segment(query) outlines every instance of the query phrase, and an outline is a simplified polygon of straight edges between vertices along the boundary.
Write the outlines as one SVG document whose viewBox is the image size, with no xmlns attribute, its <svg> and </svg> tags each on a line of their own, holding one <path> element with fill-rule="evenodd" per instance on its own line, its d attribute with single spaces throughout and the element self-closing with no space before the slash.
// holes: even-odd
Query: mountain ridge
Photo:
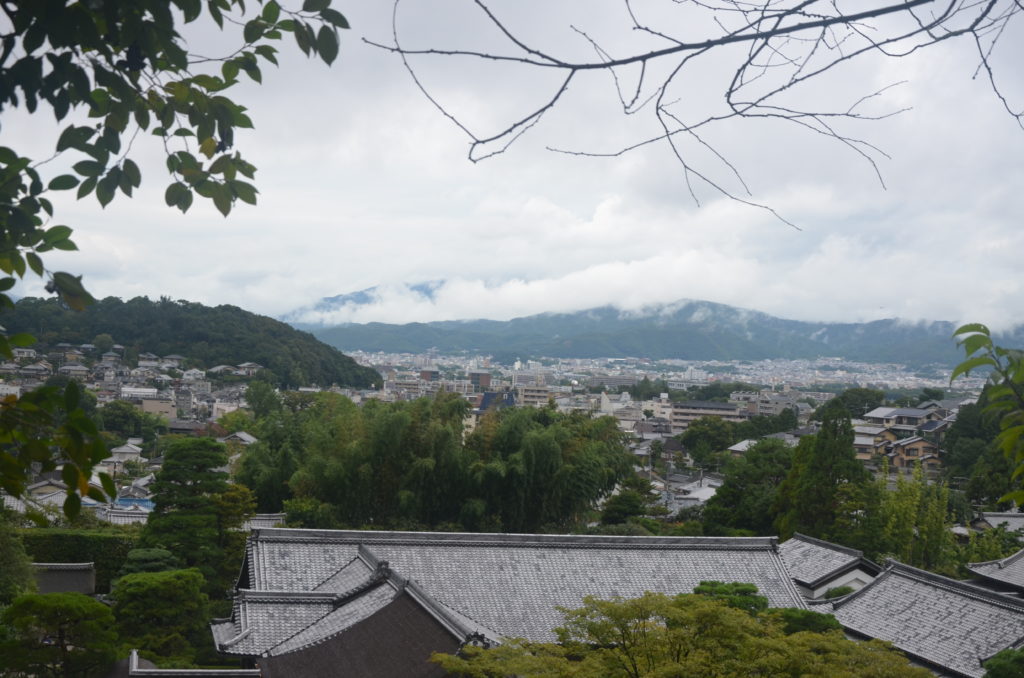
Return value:
<svg viewBox="0 0 1024 678">
<path fill-rule="evenodd" d="M 951 336 L 957 325 L 948 321 L 911 321 L 888 319 L 859 323 L 812 322 L 782 319 L 763 312 L 704 301 L 682 300 L 669 304 L 657 304 L 633 311 L 604 306 L 568 313 L 544 313 L 502 321 L 482 319 L 400 324 L 385 323 L 345 324 L 328 327 L 303 326 L 324 342 L 343 350 L 354 350 L 420 353 L 432 348 L 445 352 L 473 352 L 527 357 L 586 358 L 640 357 L 653 359 L 734 360 L 837 357 L 866 362 L 954 365 L 964 357 Z M 996 336 L 996 340 L 1010 346 L 1024 346 L 1024 325 Z"/>
</svg>

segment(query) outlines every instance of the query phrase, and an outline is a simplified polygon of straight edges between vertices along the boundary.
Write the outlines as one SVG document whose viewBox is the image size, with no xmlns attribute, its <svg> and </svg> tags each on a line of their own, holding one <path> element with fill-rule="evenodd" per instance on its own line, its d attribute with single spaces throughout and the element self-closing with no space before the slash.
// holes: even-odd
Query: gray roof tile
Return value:
<svg viewBox="0 0 1024 678">
<path fill-rule="evenodd" d="M 1000 560 L 967 564 L 967 568 L 974 573 L 982 577 L 1011 585 L 1017 588 L 1024 589 L 1024 548 L 1012 555 Z"/>
<path fill-rule="evenodd" d="M 250 548 L 252 587 L 266 591 L 338 590 L 357 580 L 361 568 L 354 563 L 361 546 L 376 559 L 387 561 L 394 571 L 412 581 L 441 606 L 503 636 L 518 636 L 536 640 L 553 640 L 552 629 L 564 620 L 555 607 L 579 607 L 584 595 L 635 597 L 649 590 L 671 594 L 689 592 L 704 579 L 755 583 L 773 606 L 801 607 L 805 606 L 782 561 L 774 538 L 684 538 L 420 533 L 267 529 L 254 531 Z"/>
<path fill-rule="evenodd" d="M 1012 532 L 1024 529 L 1024 513 L 996 512 L 986 512 L 981 514 L 985 522 L 994 527 L 1005 524 L 1007 530 Z"/>
<path fill-rule="evenodd" d="M 866 562 L 869 568 L 874 565 L 869 561 L 865 561 L 861 551 L 835 544 L 797 533 L 779 546 L 780 553 L 792 577 L 797 583 L 812 588 L 850 569 L 860 563 Z"/>
<path fill-rule="evenodd" d="M 834 615 L 846 629 L 860 635 L 886 640 L 910 655 L 958 675 L 979 678 L 985 674 L 980 663 L 997 652 L 1013 645 L 1024 636 L 1024 602 L 954 580 L 890 561 L 889 566 L 879 577 L 859 591 L 833 604 Z"/>
</svg>

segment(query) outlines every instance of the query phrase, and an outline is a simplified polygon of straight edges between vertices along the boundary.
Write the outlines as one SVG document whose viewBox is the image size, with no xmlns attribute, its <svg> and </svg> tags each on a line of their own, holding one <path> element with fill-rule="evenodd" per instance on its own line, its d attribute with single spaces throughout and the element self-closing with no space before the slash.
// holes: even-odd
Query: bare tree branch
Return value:
<svg viewBox="0 0 1024 678">
<path fill-rule="evenodd" d="M 980 57 L 975 77 L 984 71 L 997 98 L 1024 129 L 1024 109 L 1015 109 L 999 87 L 992 66 L 992 54 L 1009 25 L 1024 9 L 1023 0 L 671 0 L 680 11 L 700 14 L 710 33 L 697 41 L 674 34 L 685 30 L 687 23 L 650 22 L 643 15 L 650 5 L 624 0 L 622 31 L 650 43 L 623 56 L 612 56 L 615 50 L 578 25 L 569 26 L 597 57 L 588 61 L 559 55 L 511 29 L 485 0 L 471 0 L 487 25 L 497 30 L 506 43 L 490 52 L 432 46 L 413 48 L 400 43 L 397 18 L 400 0 L 395 0 L 391 43 L 366 42 L 399 55 L 414 82 L 432 104 L 470 138 L 469 158 L 474 162 L 503 152 L 559 104 L 575 76 L 587 72 L 609 72 L 621 112 L 628 117 L 648 109 L 658 132 L 611 151 L 577 150 L 548 146 L 548 150 L 575 155 L 615 157 L 656 142 L 665 143 L 682 168 L 688 192 L 697 204 L 701 203 L 698 184 L 741 203 L 765 209 L 787 224 L 793 224 L 756 200 L 738 168 L 711 141 L 706 131 L 731 119 L 760 119 L 792 124 L 835 141 L 868 164 L 884 188 L 879 161 L 890 158 L 881 148 L 845 130 L 846 124 L 883 119 L 904 112 L 908 107 L 871 111 L 895 83 L 853 96 L 850 102 L 827 109 L 794 102 L 793 92 L 811 93 L 813 84 L 828 72 L 872 53 L 897 59 L 951 39 L 970 36 Z M 525 113 L 486 134 L 474 131 L 428 90 L 414 69 L 412 59 L 465 58 L 510 64 L 540 72 L 561 71 L 564 76 Z M 721 87 L 721 111 L 701 111 L 690 96 L 680 96 L 683 75 L 692 76 L 712 53 L 736 60 Z M 625 85 L 623 68 L 637 68 L 635 84 Z M 712 167 L 697 167 L 698 155 L 711 163 Z M 725 183 L 711 173 L 724 171 Z M 703 108 L 715 104 L 702 99 Z M 731 47 L 746 46 L 740 53 Z"/>
</svg>

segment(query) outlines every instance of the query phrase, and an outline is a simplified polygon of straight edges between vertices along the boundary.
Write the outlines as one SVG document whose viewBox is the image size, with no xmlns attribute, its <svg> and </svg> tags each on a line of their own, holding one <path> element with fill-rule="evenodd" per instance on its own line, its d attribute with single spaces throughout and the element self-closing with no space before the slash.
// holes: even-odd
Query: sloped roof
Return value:
<svg viewBox="0 0 1024 678">
<path fill-rule="evenodd" d="M 1005 523 L 1008 531 L 1012 532 L 1024 529 L 1024 513 L 1014 512 L 982 512 L 982 518 L 993 528 Z"/>
<path fill-rule="evenodd" d="M 966 566 L 970 571 L 982 577 L 1004 583 L 1020 589 L 1024 589 L 1024 548 L 1003 559 L 969 564 Z"/>
<path fill-rule="evenodd" d="M 255 530 L 250 538 L 241 584 L 255 592 L 280 592 L 279 597 L 302 592 L 343 595 L 354 579 L 354 559 L 384 561 L 425 595 L 464 623 L 493 631 L 492 637 L 524 637 L 532 640 L 553 641 L 552 629 L 564 621 L 556 607 L 578 607 L 585 595 L 635 597 L 648 590 L 670 594 L 687 593 L 704 580 L 754 583 L 774 607 L 805 607 L 779 554 L 775 538 L 638 537 L 339 531 L 273 528 Z M 243 591 L 243 601 L 251 595 Z"/>
<path fill-rule="evenodd" d="M 999 651 L 1014 645 L 1024 638 L 1024 602 L 962 582 L 889 561 L 887 569 L 877 578 L 859 591 L 833 603 L 833 614 L 848 631 L 863 636 L 885 640 L 914 658 L 958 676 L 981 678 L 985 672 L 980 663 Z"/>
<path fill-rule="evenodd" d="M 816 588 L 823 583 L 858 566 L 876 573 L 882 569 L 864 557 L 861 551 L 796 533 L 790 539 L 780 544 L 779 548 L 782 558 L 793 578 L 797 583 L 810 588 Z"/>
</svg>

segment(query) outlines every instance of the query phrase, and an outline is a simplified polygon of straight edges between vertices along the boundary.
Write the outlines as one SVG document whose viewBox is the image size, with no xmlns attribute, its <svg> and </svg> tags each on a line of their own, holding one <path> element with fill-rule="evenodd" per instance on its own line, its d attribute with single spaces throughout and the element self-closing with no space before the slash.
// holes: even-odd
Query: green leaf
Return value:
<svg viewBox="0 0 1024 678">
<path fill-rule="evenodd" d="M 329 7 L 330 3 L 330 0 L 304 0 L 302 10 L 308 12 L 319 12 Z"/>
<path fill-rule="evenodd" d="M 75 409 L 78 405 L 80 401 L 80 391 L 76 381 L 71 380 L 66 386 L 64 392 L 64 407 L 69 412 Z"/>
<path fill-rule="evenodd" d="M 65 272 L 57 272 L 53 274 L 52 280 L 54 288 L 64 302 L 73 310 L 84 310 L 85 307 L 94 301 L 92 297 L 84 288 L 81 282 L 81 276 L 74 276 Z"/>
<path fill-rule="evenodd" d="M 224 62 L 221 68 L 223 78 L 226 82 L 236 80 L 239 71 L 239 67 L 237 62 L 233 60 L 229 60 Z"/>
<path fill-rule="evenodd" d="M 63 511 L 66 516 L 72 520 L 80 514 L 81 508 L 81 500 L 70 485 L 68 489 L 68 494 L 63 505 Z M 66 469 L 69 465 L 65 465 Z"/>
<path fill-rule="evenodd" d="M 951 384 L 959 375 L 968 373 L 971 370 L 986 365 L 996 367 L 995 361 L 990 356 L 979 356 L 965 361 L 956 366 L 951 375 L 950 380 Z"/>
<path fill-rule="evenodd" d="M 12 288 L 16 283 L 16 279 L 13 277 L 5 277 L 0 279 L 0 292 L 6 291 Z"/>
<path fill-rule="evenodd" d="M 305 25 L 296 21 L 294 28 L 294 35 L 297 45 L 304 54 L 308 57 L 312 42 L 312 37 Z"/>
<path fill-rule="evenodd" d="M 274 0 L 270 0 L 264 7 L 261 14 L 261 18 L 266 22 L 270 24 L 276 23 L 280 15 L 280 5 Z"/>
<path fill-rule="evenodd" d="M 273 46 L 264 44 L 256 47 L 254 51 L 268 61 L 278 66 L 278 62 L 275 55 L 276 51 Z"/>
<path fill-rule="evenodd" d="M 236 180 L 227 182 L 235 195 L 242 201 L 251 205 L 256 205 L 257 201 L 257 189 L 252 185 L 244 181 Z"/>
<path fill-rule="evenodd" d="M 320 13 L 321 18 L 335 26 L 342 29 L 349 29 L 350 25 L 344 16 L 339 12 L 331 8 L 325 8 Z"/>
<path fill-rule="evenodd" d="M 982 349 L 988 349 L 992 347 L 992 341 L 987 335 L 981 334 L 970 334 L 959 340 L 959 344 L 963 347 L 966 355 L 970 356 Z"/>
<path fill-rule="evenodd" d="M 93 486 L 90 486 L 87 492 L 87 496 L 92 499 L 98 502 L 104 503 L 108 501 L 107 497 L 102 490 Z"/>
<path fill-rule="evenodd" d="M 58 225 L 47 229 L 43 236 L 43 241 L 47 244 L 52 245 L 59 241 L 68 239 L 72 235 L 72 230 L 70 227 L 63 225 Z"/>
<path fill-rule="evenodd" d="M 77 198 L 80 199 L 91 193 L 98 183 L 98 177 L 92 176 L 83 181 L 79 187 L 77 193 Z"/>
<path fill-rule="evenodd" d="M 231 192 L 225 184 L 219 184 L 214 191 L 212 197 L 216 207 L 226 218 L 229 214 L 232 206 L 232 197 Z"/>
<path fill-rule="evenodd" d="M 41 259 L 35 252 L 26 252 L 25 257 L 29 266 L 36 275 L 42 276 L 45 270 Z"/>
<path fill-rule="evenodd" d="M 262 35 L 266 26 L 263 22 L 257 19 L 255 19 L 246 23 L 243 30 L 243 37 L 246 43 L 255 43 Z"/>
<path fill-rule="evenodd" d="M 90 160 L 83 160 L 74 164 L 72 167 L 78 174 L 88 177 L 97 177 L 103 172 L 104 166 L 98 162 Z"/>
<path fill-rule="evenodd" d="M 96 196 L 99 203 L 104 207 L 111 202 L 118 187 L 120 175 L 120 170 L 115 167 L 110 170 L 105 177 L 98 182 L 96 190 Z"/>
<path fill-rule="evenodd" d="M 75 187 L 80 183 L 78 178 L 72 175 L 60 175 L 51 180 L 48 186 L 49 190 L 68 190 Z"/>
<path fill-rule="evenodd" d="M 102 472 L 98 474 L 102 486 L 108 497 L 116 497 L 117 493 L 116 486 L 111 476 L 108 473 Z"/>
<path fill-rule="evenodd" d="M 130 159 L 125 159 L 122 168 L 123 173 L 126 176 L 133 186 L 139 187 L 141 183 L 141 174 L 139 169 L 135 162 Z"/>
<path fill-rule="evenodd" d="M 953 332 L 953 336 L 957 336 L 961 334 L 970 333 L 979 333 L 988 336 L 990 335 L 990 331 L 985 325 L 978 323 L 972 323 L 963 325 Z"/>
<path fill-rule="evenodd" d="M 331 65 L 337 57 L 339 49 L 337 32 L 333 28 L 323 25 L 318 32 L 317 41 L 317 47 L 322 59 L 327 65 Z"/>
<path fill-rule="evenodd" d="M 36 340 L 34 336 L 28 333 L 18 333 L 8 337 L 9 343 L 14 346 L 25 347 L 30 346 L 36 343 Z"/>
<path fill-rule="evenodd" d="M 181 183 L 175 182 L 168 186 L 165 192 L 165 203 L 169 206 L 173 207 L 179 205 L 180 197 L 182 192 L 187 192 L 188 189 Z"/>
</svg>

